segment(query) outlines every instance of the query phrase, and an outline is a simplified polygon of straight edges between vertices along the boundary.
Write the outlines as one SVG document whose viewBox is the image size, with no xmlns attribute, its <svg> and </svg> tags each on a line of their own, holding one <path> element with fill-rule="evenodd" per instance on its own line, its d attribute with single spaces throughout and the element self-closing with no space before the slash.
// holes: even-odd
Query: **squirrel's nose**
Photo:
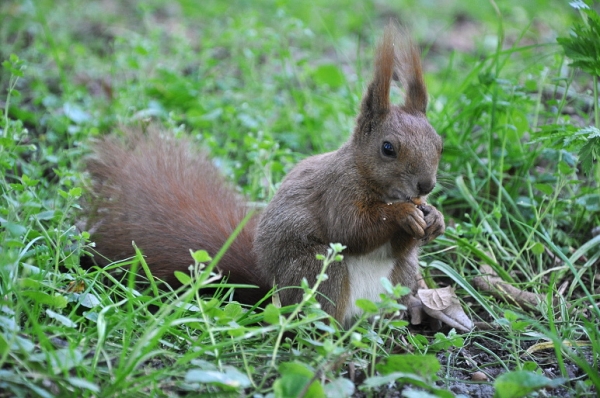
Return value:
<svg viewBox="0 0 600 398">
<path fill-rule="evenodd" d="M 425 179 L 420 181 L 419 181 L 417 185 L 418 192 L 420 196 L 426 195 L 432 191 L 435 185 L 435 180 Z"/>
</svg>

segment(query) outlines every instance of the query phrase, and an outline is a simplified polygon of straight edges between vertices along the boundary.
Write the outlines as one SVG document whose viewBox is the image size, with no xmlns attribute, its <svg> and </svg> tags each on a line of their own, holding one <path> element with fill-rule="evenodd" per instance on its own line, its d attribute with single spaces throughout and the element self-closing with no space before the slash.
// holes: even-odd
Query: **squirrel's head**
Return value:
<svg viewBox="0 0 600 398">
<path fill-rule="evenodd" d="M 429 123 L 426 117 L 427 95 L 422 76 L 419 52 L 406 36 L 401 38 L 397 29 L 393 24 L 389 24 L 377 52 L 374 78 L 369 85 L 363 99 L 355 130 L 351 142 L 359 172 L 373 191 L 383 201 L 388 203 L 406 201 L 422 202 L 435 186 L 437 170 L 442 150 L 442 140 Z M 390 88 L 393 80 L 399 81 L 404 89 L 405 96 L 403 105 L 395 105 L 390 102 Z"/>
</svg>

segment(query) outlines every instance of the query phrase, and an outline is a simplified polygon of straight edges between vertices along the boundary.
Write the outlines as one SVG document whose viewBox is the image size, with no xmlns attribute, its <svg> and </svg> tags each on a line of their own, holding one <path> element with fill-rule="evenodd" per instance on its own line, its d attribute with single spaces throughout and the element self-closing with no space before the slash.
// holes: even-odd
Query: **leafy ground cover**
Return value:
<svg viewBox="0 0 600 398">
<path fill-rule="evenodd" d="M 0 106 L 0 191 L 0 396 L 178 396 L 202 394 L 276 396 L 520 396 L 596 396 L 600 387 L 599 271 L 600 235 L 598 77 L 600 73 L 600 21 L 595 3 L 524 0 L 500 2 L 449 1 L 351 2 L 341 0 L 304 2 L 268 1 L 93 1 L 4 1 L 0 5 Z M 439 183 L 430 201 L 446 215 L 447 233 L 424 249 L 422 265 L 429 286 L 453 286 L 477 327 L 469 333 L 410 326 L 404 321 L 382 316 L 361 319 L 347 331 L 333 326 L 310 298 L 296 308 L 247 309 L 230 300 L 230 287 L 224 284 L 214 297 L 200 297 L 196 288 L 217 283 L 211 271 L 214 264 L 201 250 L 190 256 L 191 274 L 180 274 L 184 289 L 160 289 L 152 277 L 141 287 L 126 267 L 145 270 L 142 255 L 104 270 L 80 266 L 86 253 L 94 253 L 89 233 L 78 229 L 88 182 L 81 165 L 93 139 L 130 123 L 157 123 L 180 135 L 190 136 L 211 153 L 225 174 L 259 205 L 271 197 L 285 173 L 302 157 L 336 148 L 351 133 L 361 94 L 370 76 L 372 49 L 390 16 L 408 25 L 423 49 L 431 103 L 428 117 L 446 142 Z M 398 305 L 391 299 L 362 305 L 369 313 L 394 314 Z M 333 246 L 323 265 L 334 267 L 337 246 Z M 388 286 L 391 296 L 402 294 L 402 288 Z"/>
</svg>

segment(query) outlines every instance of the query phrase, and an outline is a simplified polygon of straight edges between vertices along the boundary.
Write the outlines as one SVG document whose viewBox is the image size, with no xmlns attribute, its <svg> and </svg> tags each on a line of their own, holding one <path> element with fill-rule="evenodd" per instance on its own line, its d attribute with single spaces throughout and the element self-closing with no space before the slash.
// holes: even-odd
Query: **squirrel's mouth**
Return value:
<svg viewBox="0 0 600 398">
<path fill-rule="evenodd" d="M 416 204 L 420 203 L 421 199 L 422 198 L 414 198 L 406 195 L 396 194 L 398 195 L 391 194 L 393 195 L 383 195 L 382 199 L 385 203 L 390 204 L 405 202 L 411 202 Z"/>
<path fill-rule="evenodd" d="M 405 202 L 412 203 L 417 206 L 425 205 L 426 203 L 426 196 L 410 197 L 389 197 L 387 196 L 383 198 L 383 201 L 388 204 L 392 204 L 396 203 Z"/>
<path fill-rule="evenodd" d="M 400 203 L 401 202 L 406 202 L 415 204 L 417 206 L 426 204 L 427 195 L 417 196 L 412 196 L 404 194 L 400 189 L 394 189 L 382 195 L 382 201 L 388 204 Z"/>
<path fill-rule="evenodd" d="M 426 197 L 424 196 L 420 196 L 418 197 L 414 197 L 410 199 L 410 202 L 414 203 L 417 206 L 424 205 L 426 202 Z"/>
<path fill-rule="evenodd" d="M 381 200 L 386 203 L 389 204 L 410 201 L 410 198 L 406 196 L 396 195 L 382 195 L 382 196 Z"/>
</svg>

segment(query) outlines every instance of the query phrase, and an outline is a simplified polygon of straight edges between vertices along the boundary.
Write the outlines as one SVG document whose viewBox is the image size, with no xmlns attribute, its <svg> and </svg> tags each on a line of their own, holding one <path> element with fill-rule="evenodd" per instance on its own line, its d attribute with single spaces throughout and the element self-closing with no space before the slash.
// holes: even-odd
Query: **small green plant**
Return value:
<svg viewBox="0 0 600 398">
<path fill-rule="evenodd" d="M 2 64 L 3 67 L 10 75 L 7 92 L 6 104 L 4 106 L 4 120 L 2 132 L 2 137 L 6 134 L 9 127 L 9 117 L 8 113 L 11 105 L 11 97 L 17 97 L 21 94 L 16 88 L 19 79 L 23 77 L 25 66 L 23 61 L 15 54 L 11 54 L 9 59 L 4 61 Z"/>
<path fill-rule="evenodd" d="M 428 392 L 433 396 L 441 397 L 445 398 L 454 396 L 450 392 L 435 386 L 435 381 L 439 379 L 436 375 L 441 367 L 440 362 L 432 355 L 423 355 L 406 354 L 402 355 L 391 355 L 377 365 L 377 369 L 381 374 L 381 376 L 373 376 L 366 380 L 363 389 L 365 390 L 387 384 L 391 382 L 396 381 L 403 385 L 410 385 L 424 390 Z"/>
<path fill-rule="evenodd" d="M 559 43 L 563 48 L 565 53 L 572 61 L 572 66 L 580 68 L 592 76 L 593 105 L 595 125 L 577 129 L 573 125 L 561 128 L 557 126 L 557 132 L 548 135 L 553 139 L 562 141 L 565 148 L 577 150 L 583 173 L 590 175 L 595 175 L 597 182 L 600 176 L 600 168 L 597 161 L 600 157 L 600 111 L 598 86 L 600 75 L 600 43 L 598 39 L 600 32 L 600 15 L 581 0 L 570 3 L 572 7 L 579 10 L 582 20 L 574 25 L 569 37 L 561 37 L 557 39 Z"/>
<path fill-rule="evenodd" d="M 560 378 L 552 380 L 542 375 L 528 371 L 513 371 L 503 374 L 497 378 L 494 384 L 496 392 L 494 396 L 496 398 L 517 398 L 524 397 L 534 392 L 544 388 L 554 389 L 566 381 Z"/>
</svg>

